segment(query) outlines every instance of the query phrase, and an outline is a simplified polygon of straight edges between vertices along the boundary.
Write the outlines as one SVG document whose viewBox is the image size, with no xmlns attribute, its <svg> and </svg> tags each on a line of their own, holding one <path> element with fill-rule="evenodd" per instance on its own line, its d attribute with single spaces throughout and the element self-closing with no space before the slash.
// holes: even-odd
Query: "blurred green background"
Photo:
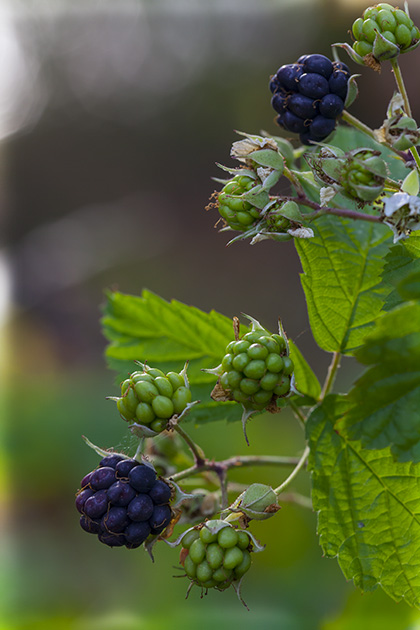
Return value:
<svg viewBox="0 0 420 630">
<path fill-rule="evenodd" d="M 227 237 L 213 229 L 217 213 L 203 211 L 216 184 L 210 178 L 220 176 L 216 163 L 232 164 L 228 154 L 237 129 L 257 134 L 262 129 L 277 134 L 267 81 L 279 66 L 309 52 L 330 53 L 330 43 L 349 40 L 348 30 L 365 5 L 358 2 L 283 0 L 175 0 L 98 2 L 0 1 L 0 216 L 1 228 L 0 273 L 1 368 L 3 385 L 0 400 L 0 630 L 118 630 L 175 628 L 255 628 L 255 624 L 283 630 L 361 630 L 374 628 L 402 630 L 420 629 L 420 616 L 403 603 L 397 604 L 378 591 L 363 596 L 344 580 L 336 561 L 323 559 L 316 535 L 316 514 L 287 503 L 276 517 L 251 528 L 268 549 L 257 556 L 242 588 L 250 613 L 238 601 L 232 588 L 226 593 L 210 592 L 202 601 L 196 588 L 185 602 L 186 580 L 173 578 L 179 553 L 159 543 L 153 565 L 144 550 L 108 549 L 80 529 L 73 499 L 82 476 L 97 465 L 98 457 L 83 444 L 82 433 L 103 447 L 127 447 L 127 429 L 104 396 L 116 393 L 114 375 L 105 366 L 99 320 L 104 287 L 139 294 L 144 286 L 168 299 L 174 298 L 205 310 L 214 308 L 229 316 L 248 312 L 274 331 L 279 314 L 290 337 L 295 340 L 321 379 L 330 359 L 316 348 L 309 329 L 303 295 L 298 278 L 300 266 L 292 244 L 262 243 L 252 248 L 243 243 L 226 248 Z M 293 455 L 303 450 L 303 434 L 287 410 L 278 417 L 261 416 L 249 425 L 250 450 L 246 447 L 240 425 L 216 424 L 187 428 L 212 458 L 251 453 Z M 394 88 L 389 67 L 379 75 L 348 62 L 354 72 L 360 72 L 360 95 L 351 111 L 373 127 L 379 127 Z M 420 112 L 416 50 L 400 60 L 416 117 Z M 278 485 L 287 473 L 277 468 L 236 473 L 235 480 Z M 349 387 L 359 367 L 348 359 L 340 371 L 336 389 Z M 309 494 L 309 480 L 303 473 L 293 488 Z M 410 2 L 412 17 L 420 22 L 419 4 Z"/>
</svg>

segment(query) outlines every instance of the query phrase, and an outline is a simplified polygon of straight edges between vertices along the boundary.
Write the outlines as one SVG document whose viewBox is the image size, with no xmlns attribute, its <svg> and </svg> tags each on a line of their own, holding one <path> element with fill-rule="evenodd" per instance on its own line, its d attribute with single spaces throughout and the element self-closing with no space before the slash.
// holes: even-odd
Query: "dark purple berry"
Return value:
<svg viewBox="0 0 420 630">
<path fill-rule="evenodd" d="M 335 118 L 341 114 L 344 108 L 344 103 L 342 99 L 336 94 L 332 93 L 327 95 L 322 98 L 319 104 L 319 113 L 327 118 Z"/>
<path fill-rule="evenodd" d="M 171 510 L 168 505 L 159 505 L 154 507 L 153 513 L 149 521 L 150 526 L 153 534 L 158 534 L 162 532 L 169 524 L 171 520 Z"/>
<path fill-rule="evenodd" d="M 136 495 L 136 491 L 129 483 L 121 481 L 117 481 L 108 488 L 107 493 L 108 498 L 110 502 L 114 505 L 121 507 L 127 506 L 130 502 Z"/>
<path fill-rule="evenodd" d="M 321 140 L 325 138 L 334 130 L 336 122 L 334 119 L 326 118 L 324 116 L 318 115 L 313 121 L 310 126 L 310 138 L 317 140 Z"/>
<path fill-rule="evenodd" d="M 108 506 L 108 502 L 106 490 L 100 490 L 92 496 L 87 499 L 84 505 L 84 512 L 89 518 L 94 519 L 100 518 L 107 510 Z"/>
<path fill-rule="evenodd" d="M 103 516 L 101 524 L 102 529 L 108 532 L 113 533 L 120 533 L 126 528 L 130 521 L 127 515 L 127 510 L 122 507 L 111 507 L 105 515 Z"/>
<path fill-rule="evenodd" d="M 127 513 L 130 519 L 134 521 L 146 521 L 150 519 L 153 513 L 154 507 L 153 501 L 148 494 L 140 494 L 133 499 L 130 503 L 127 508 Z"/>
<path fill-rule="evenodd" d="M 298 135 L 302 144 L 306 145 L 313 146 L 312 142 L 311 141 L 310 133 L 309 129 L 304 132 Z"/>
<path fill-rule="evenodd" d="M 298 84 L 298 89 L 300 93 L 307 97 L 317 99 L 321 98 L 326 95 L 329 91 L 329 84 L 326 78 L 320 74 L 314 73 L 305 73 L 301 75 Z"/>
<path fill-rule="evenodd" d="M 127 542 L 132 544 L 136 544 L 140 545 L 145 541 L 151 532 L 150 526 L 148 522 L 145 521 L 141 522 L 133 522 L 128 525 L 124 532 Z"/>
<path fill-rule="evenodd" d="M 274 94 L 271 100 L 271 104 L 273 108 L 277 113 L 282 114 L 286 111 L 287 106 L 287 102 L 286 98 L 279 93 L 275 93 L 277 94 Z"/>
<path fill-rule="evenodd" d="M 287 110 L 282 117 L 282 123 L 285 128 L 289 131 L 296 133 L 300 133 L 304 131 L 305 127 L 304 120 L 293 113 L 291 111 Z"/>
<path fill-rule="evenodd" d="M 100 461 L 99 466 L 102 467 L 111 467 L 115 469 L 116 466 L 118 462 L 122 461 L 124 459 L 121 455 L 113 454 L 109 454 L 111 455 L 105 457 Z"/>
<path fill-rule="evenodd" d="M 149 495 L 155 505 L 163 505 L 168 503 L 171 497 L 171 489 L 168 484 L 161 480 L 157 480 L 152 488 L 149 493 Z"/>
<path fill-rule="evenodd" d="M 80 518 L 80 525 L 84 531 L 95 534 L 99 533 L 101 530 L 100 521 L 98 520 L 91 519 L 84 515 L 83 514 Z"/>
<path fill-rule="evenodd" d="M 136 466 L 140 465 L 140 463 L 135 460 L 131 459 L 125 459 L 117 463 L 116 468 L 117 477 L 120 477 L 127 478 L 130 471 L 130 470 Z"/>
<path fill-rule="evenodd" d="M 270 91 L 274 94 L 275 93 L 279 90 L 280 86 L 276 75 L 274 75 L 274 76 L 270 78 L 269 87 Z"/>
<path fill-rule="evenodd" d="M 302 66 L 297 64 L 288 64 L 280 67 L 276 75 L 278 81 L 281 87 L 282 87 L 289 91 L 297 91 L 298 87 L 298 81 L 299 77 L 303 74 Z"/>
<path fill-rule="evenodd" d="M 139 492 L 147 493 L 152 487 L 156 479 L 156 474 L 152 468 L 148 466 L 144 465 L 140 465 L 135 467 L 130 471 L 128 476 L 130 484 Z"/>
<path fill-rule="evenodd" d="M 288 107 L 292 113 L 299 117 L 303 119 L 310 119 L 315 117 L 318 113 L 318 103 L 312 99 L 303 95 L 298 93 L 293 93 L 289 98 L 287 103 Z"/>
<path fill-rule="evenodd" d="M 348 78 L 346 74 L 338 70 L 333 72 L 329 79 L 329 90 L 341 98 L 345 102 L 347 94 L 348 86 Z"/>
<path fill-rule="evenodd" d="M 304 60 L 303 65 L 304 72 L 309 73 L 316 73 L 321 75 L 328 79 L 333 71 L 333 65 L 331 61 L 325 56 L 320 54 L 311 54 Z"/>
<path fill-rule="evenodd" d="M 333 62 L 333 67 L 334 71 L 339 71 L 345 74 L 349 77 L 350 77 L 350 70 L 346 64 L 342 62 Z"/>
<path fill-rule="evenodd" d="M 310 55 L 305 54 L 305 55 L 300 56 L 297 61 L 298 64 L 303 64 L 305 61 Z"/>
<path fill-rule="evenodd" d="M 90 480 L 92 473 L 93 472 L 91 472 L 86 475 L 85 475 L 81 481 L 81 489 L 82 489 L 89 485 Z"/>
<path fill-rule="evenodd" d="M 94 492 L 93 490 L 89 488 L 85 488 L 85 489 L 81 491 L 77 494 L 75 503 L 77 511 L 78 510 L 81 514 L 83 511 L 84 505 L 86 501 L 89 497 L 93 496 Z"/>
<path fill-rule="evenodd" d="M 115 470 L 110 467 L 104 467 L 96 469 L 93 473 L 90 480 L 90 484 L 93 489 L 98 490 L 107 488 L 116 481 Z"/>
<path fill-rule="evenodd" d="M 126 540 L 124 535 L 120 534 L 111 534 L 107 532 L 102 532 L 98 535 L 98 539 L 104 544 L 111 547 L 117 546 L 117 547 L 126 545 Z"/>
<path fill-rule="evenodd" d="M 142 543 L 132 543 L 126 542 L 125 546 L 126 546 L 127 549 L 135 549 L 141 546 Z"/>
</svg>

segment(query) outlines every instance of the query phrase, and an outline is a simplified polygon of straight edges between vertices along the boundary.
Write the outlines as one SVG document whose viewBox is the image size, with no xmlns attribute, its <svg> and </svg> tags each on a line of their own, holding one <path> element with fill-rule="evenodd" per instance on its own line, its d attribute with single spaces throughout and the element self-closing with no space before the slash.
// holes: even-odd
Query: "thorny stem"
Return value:
<svg viewBox="0 0 420 630">
<path fill-rule="evenodd" d="M 333 355 L 332 360 L 328 369 L 327 377 L 326 377 L 319 400 L 319 402 L 322 402 L 327 394 L 329 393 L 333 385 L 336 375 L 337 371 L 340 366 L 341 354 L 340 352 L 334 352 Z"/>
<path fill-rule="evenodd" d="M 290 200 L 297 201 L 297 203 L 314 209 L 317 212 L 305 214 L 304 218 L 309 220 L 314 219 L 324 214 L 330 214 L 356 220 L 363 220 L 371 222 L 381 223 L 383 219 L 379 216 L 371 215 L 359 212 L 360 211 L 355 210 L 323 206 L 309 199 L 305 196 L 293 197 L 282 196 L 276 198 L 286 201 Z"/>
<path fill-rule="evenodd" d="M 294 479 L 305 464 L 308 456 L 310 452 L 309 446 L 306 446 L 304 451 L 301 457 L 296 466 L 291 473 L 284 482 L 277 487 L 274 491 L 277 496 L 281 494 L 290 484 Z"/>
<path fill-rule="evenodd" d="M 227 471 L 232 468 L 237 468 L 245 466 L 295 466 L 299 461 L 297 458 L 284 456 L 238 456 L 217 462 L 213 461 L 205 460 L 200 464 L 196 464 L 189 468 L 179 472 L 171 476 L 171 480 L 178 481 L 205 471 L 213 471 L 217 473 L 221 470 Z"/>
<path fill-rule="evenodd" d="M 391 60 L 391 63 L 395 79 L 400 93 L 403 99 L 405 112 L 408 117 L 412 117 L 411 107 L 409 101 L 408 94 L 406 90 L 403 78 L 399 64 L 397 58 Z M 413 146 L 409 150 L 413 157 L 416 164 L 417 169 L 420 173 L 420 157 L 417 148 Z"/>
</svg>

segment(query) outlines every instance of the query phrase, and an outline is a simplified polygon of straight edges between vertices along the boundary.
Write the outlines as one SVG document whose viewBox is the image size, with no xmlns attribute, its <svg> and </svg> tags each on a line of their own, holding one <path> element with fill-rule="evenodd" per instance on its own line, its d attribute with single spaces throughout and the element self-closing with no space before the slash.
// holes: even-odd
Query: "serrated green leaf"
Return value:
<svg viewBox="0 0 420 630">
<path fill-rule="evenodd" d="M 311 450 L 309 465 L 312 477 L 312 499 L 314 508 L 318 513 L 318 531 L 321 546 L 328 557 L 336 557 L 345 576 L 363 590 L 374 590 L 379 584 L 388 595 L 397 601 L 404 600 L 411 605 L 420 607 L 420 466 L 412 463 L 397 463 L 388 449 L 377 451 L 364 450 L 358 442 L 350 442 L 335 430 L 336 422 L 348 410 L 348 402 L 337 396 L 328 396 L 320 407 L 313 412 L 307 423 L 307 433 Z"/>
<path fill-rule="evenodd" d="M 319 346 L 326 351 L 350 354 L 360 345 L 380 312 L 389 289 L 379 282 L 383 264 L 383 258 L 388 248 L 389 232 L 385 226 L 343 219 L 339 217 L 323 216 L 313 225 L 315 238 L 295 240 L 295 245 L 301 260 L 303 271 L 301 278 L 306 297 L 310 322 L 314 337 Z"/>
<path fill-rule="evenodd" d="M 372 334 L 366 338 L 364 346 L 355 354 L 358 360 L 371 367 L 358 380 L 348 396 L 349 409 L 337 428 L 350 439 L 360 440 L 364 448 L 379 449 L 390 446 L 392 454 L 401 461 L 420 461 L 420 303 L 409 302 L 384 315 L 379 319 Z"/>
<path fill-rule="evenodd" d="M 420 271 L 420 230 L 412 233 L 408 239 L 403 242 L 397 243 L 391 246 L 389 251 L 385 258 L 385 263 L 382 275 L 382 279 L 385 287 L 390 291 L 384 306 L 384 310 L 390 310 L 403 302 L 405 298 L 401 294 L 398 288 L 406 277 Z"/>
<path fill-rule="evenodd" d="M 295 385 L 297 390 L 301 393 L 305 395 L 306 403 L 310 400 L 310 404 L 314 404 L 319 398 L 321 391 L 321 386 L 316 376 L 309 365 L 304 358 L 299 349 L 294 342 L 289 340 L 289 346 L 290 356 L 294 364 L 295 368 L 294 372 L 295 376 Z"/>
</svg>

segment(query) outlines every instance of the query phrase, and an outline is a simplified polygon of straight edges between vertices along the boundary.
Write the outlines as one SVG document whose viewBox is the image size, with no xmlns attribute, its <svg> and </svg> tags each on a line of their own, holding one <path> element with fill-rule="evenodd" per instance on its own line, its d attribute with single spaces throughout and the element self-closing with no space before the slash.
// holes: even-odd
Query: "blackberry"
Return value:
<svg viewBox="0 0 420 630">
<path fill-rule="evenodd" d="M 302 55 L 296 63 L 281 66 L 275 75 L 270 79 L 270 89 L 273 93 L 271 103 L 273 108 L 279 115 L 275 121 L 287 131 L 299 134 L 302 143 L 320 142 L 329 136 L 335 129 L 337 117 L 342 113 L 347 95 L 350 72 L 345 63 L 332 61 L 323 55 L 318 54 Z"/>
<path fill-rule="evenodd" d="M 172 518 L 172 512 L 169 502 L 171 498 L 171 488 L 163 479 L 157 478 L 156 473 L 151 467 L 134 460 L 112 455 L 113 461 L 108 456 L 101 461 L 99 467 L 84 477 L 75 502 L 77 510 L 81 513 L 80 525 L 84 531 L 98 535 L 100 542 L 109 546 L 125 546 L 130 549 L 138 548 L 151 534 L 158 535 L 168 526 Z M 110 463 L 114 464 L 115 468 L 111 468 Z"/>
<path fill-rule="evenodd" d="M 181 540 L 182 548 L 180 555 L 180 561 L 184 568 L 187 577 L 195 584 L 203 588 L 215 588 L 219 590 L 224 590 L 230 586 L 232 582 L 240 580 L 251 567 L 251 554 L 253 550 L 252 540 L 246 531 L 237 530 L 230 524 L 220 520 L 209 520 L 199 529 L 194 529 L 187 532 Z"/>
<path fill-rule="evenodd" d="M 117 407 L 122 418 L 128 421 L 133 421 L 141 425 L 145 426 L 158 433 L 166 428 L 168 420 L 175 415 L 179 415 L 183 413 L 191 401 L 191 392 L 187 384 L 188 382 L 182 373 L 170 372 L 165 374 L 159 369 L 143 366 L 143 370 L 135 371 L 125 380 L 121 384 L 121 397 L 113 398 L 117 403 Z M 118 469 L 120 475 L 127 475 L 128 469 L 124 474 L 122 470 L 128 466 L 120 459 L 113 458 L 114 468 Z"/>
</svg>

